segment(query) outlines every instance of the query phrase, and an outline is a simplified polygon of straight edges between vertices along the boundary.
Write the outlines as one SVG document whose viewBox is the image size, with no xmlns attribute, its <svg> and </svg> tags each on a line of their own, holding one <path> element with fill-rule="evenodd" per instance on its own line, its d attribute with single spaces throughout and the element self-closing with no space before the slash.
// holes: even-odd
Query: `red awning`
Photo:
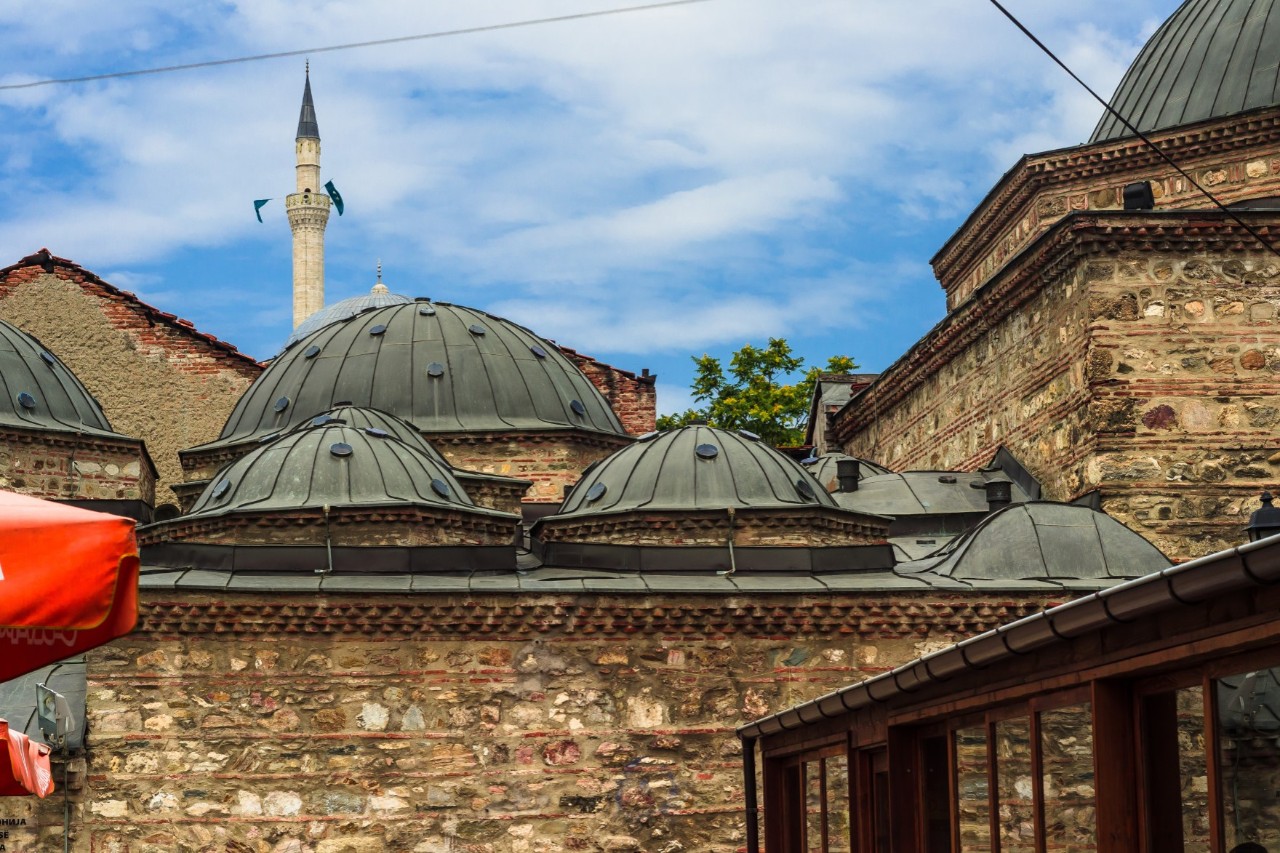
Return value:
<svg viewBox="0 0 1280 853">
<path fill-rule="evenodd" d="M 29 739 L 24 733 L 11 730 L 7 722 L 0 717 L 0 796 L 15 796 L 33 794 L 43 798 L 54 790 L 50 761 L 50 746 Z"/>
<path fill-rule="evenodd" d="M 131 632 L 137 619 L 137 589 L 139 565 L 133 520 L 0 491 L 0 681 L 8 680 L 105 643 Z"/>
</svg>

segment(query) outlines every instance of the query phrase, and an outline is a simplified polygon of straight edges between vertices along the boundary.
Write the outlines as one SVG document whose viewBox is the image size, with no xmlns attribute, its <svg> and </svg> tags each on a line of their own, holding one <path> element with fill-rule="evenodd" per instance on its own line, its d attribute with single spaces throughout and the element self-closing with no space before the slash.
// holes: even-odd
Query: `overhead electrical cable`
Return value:
<svg viewBox="0 0 1280 853">
<path fill-rule="evenodd" d="M 1086 83 L 1016 17 L 997 0 L 989 1 L 1041 50 L 1097 101 L 1131 133 L 1137 137 L 1171 167 L 1262 246 L 1276 256 L 1280 258 L 1280 250 L 1255 229 L 1243 221 L 1236 212 L 1225 205 L 1212 193 L 1181 167 L 1153 141 Z"/>
<path fill-rule="evenodd" d="M 74 77 L 45 79 L 20 83 L 0 84 L 0 91 L 89 82 L 111 79 L 170 73 L 209 67 L 214 67 L 370 47 L 526 27 L 703 3 L 712 0 L 667 0 L 657 3 L 496 24 L 373 40 L 208 61 Z"/>
</svg>

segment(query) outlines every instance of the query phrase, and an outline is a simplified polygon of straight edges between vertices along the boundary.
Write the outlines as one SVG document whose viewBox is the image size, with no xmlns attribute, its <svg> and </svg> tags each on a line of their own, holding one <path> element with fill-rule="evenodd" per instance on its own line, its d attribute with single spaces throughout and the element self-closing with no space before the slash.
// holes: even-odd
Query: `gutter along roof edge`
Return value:
<svg viewBox="0 0 1280 853">
<path fill-rule="evenodd" d="M 968 639 L 865 680 L 739 727 L 736 732 L 740 739 L 750 740 L 801 727 L 814 718 L 829 718 L 943 683 L 956 674 L 985 668 L 1045 646 L 1072 639 L 1098 629 L 1189 604 L 1194 604 L 1225 594 L 1280 582 L 1280 537 L 1274 537 L 1207 556 L 1090 594 Z M 915 682 L 908 690 L 904 682 Z"/>
</svg>

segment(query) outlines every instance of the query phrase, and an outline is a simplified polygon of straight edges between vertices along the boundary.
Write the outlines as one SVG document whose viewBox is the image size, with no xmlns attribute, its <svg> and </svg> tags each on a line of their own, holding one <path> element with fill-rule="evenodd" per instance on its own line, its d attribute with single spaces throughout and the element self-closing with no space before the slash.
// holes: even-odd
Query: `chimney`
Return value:
<svg viewBox="0 0 1280 853">
<path fill-rule="evenodd" d="M 859 487 L 860 471 L 860 461 L 856 459 L 839 459 L 837 463 L 838 492 L 845 493 L 857 491 Z"/>
<path fill-rule="evenodd" d="M 984 487 L 986 494 L 989 512 L 994 512 L 1012 504 L 1012 482 L 1006 478 L 998 477 L 986 482 Z"/>
</svg>

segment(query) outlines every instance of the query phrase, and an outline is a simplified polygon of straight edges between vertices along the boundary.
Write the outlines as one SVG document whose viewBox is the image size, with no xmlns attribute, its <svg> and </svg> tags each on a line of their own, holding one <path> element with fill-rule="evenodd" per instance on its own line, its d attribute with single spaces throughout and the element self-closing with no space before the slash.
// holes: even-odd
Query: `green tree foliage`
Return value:
<svg viewBox="0 0 1280 853">
<path fill-rule="evenodd" d="M 850 373 L 858 367 L 848 356 L 831 356 L 824 368 L 812 367 L 805 370 L 802 358 L 793 354 L 786 339 L 774 338 L 763 349 L 747 344 L 732 355 L 728 375 L 724 371 L 721 360 L 707 355 L 692 358 L 697 368 L 692 387 L 695 401 L 705 405 L 677 414 L 658 418 L 658 429 L 668 429 L 702 421 L 719 428 L 748 430 L 757 434 L 765 441 L 776 446 L 796 445 L 803 441 L 808 408 L 819 373 Z"/>
</svg>

